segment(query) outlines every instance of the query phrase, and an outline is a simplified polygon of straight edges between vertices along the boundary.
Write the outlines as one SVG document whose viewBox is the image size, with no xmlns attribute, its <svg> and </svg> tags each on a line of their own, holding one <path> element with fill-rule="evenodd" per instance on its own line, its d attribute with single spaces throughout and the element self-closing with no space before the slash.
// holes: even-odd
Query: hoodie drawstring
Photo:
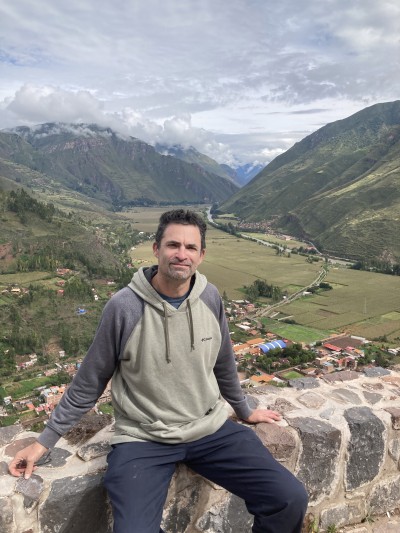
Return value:
<svg viewBox="0 0 400 533">
<path fill-rule="evenodd" d="M 163 300 L 164 318 L 164 330 L 166 350 L 166 359 L 167 363 L 171 363 L 170 352 L 169 326 L 168 325 L 168 316 L 167 303 Z M 190 300 L 187 300 L 187 305 L 189 321 L 190 338 L 191 346 L 191 350 L 195 350 L 194 339 L 194 329 L 192 312 L 190 302 Z"/>
<path fill-rule="evenodd" d="M 187 301 L 187 305 L 189 317 L 190 336 L 191 342 L 191 349 L 193 350 L 195 349 L 194 342 L 194 333 L 193 320 L 190 302 L 189 298 Z"/>
<path fill-rule="evenodd" d="M 165 326 L 164 331 L 165 335 L 166 353 L 166 357 L 167 363 L 171 363 L 170 354 L 170 344 L 169 337 L 168 318 L 167 305 L 165 301 L 163 301 L 164 315 L 164 322 Z"/>
</svg>

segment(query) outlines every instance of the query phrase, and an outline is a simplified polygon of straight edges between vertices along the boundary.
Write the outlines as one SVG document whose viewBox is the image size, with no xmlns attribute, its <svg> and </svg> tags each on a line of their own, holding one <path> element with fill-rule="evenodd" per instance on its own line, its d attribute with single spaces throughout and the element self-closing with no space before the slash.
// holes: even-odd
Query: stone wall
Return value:
<svg viewBox="0 0 400 533">
<path fill-rule="evenodd" d="M 399 508 L 400 502 L 400 373 L 372 367 L 363 373 L 347 371 L 330 374 L 321 379 L 305 378 L 291 382 L 291 387 L 282 389 L 268 386 L 248 390 L 252 404 L 279 410 L 285 419 L 278 424 L 261 424 L 253 428 L 274 456 L 302 480 L 310 496 L 308 521 L 314 520 L 322 531 L 333 525 L 337 527 L 358 523 Z M 7 463 L 17 450 L 28 444 L 36 436 L 17 425 L 0 429 L 0 533 L 111 533 L 112 516 L 102 482 L 112 425 L 104 428 L 83 445 L 72 445 L 62 438 L 51 454 L 51 462 L 38 467 L 31 480 L 17 479 L 7 473 Z M 168 533 L 250 533 L 252 520 L 242 501 L 180 465 L 173 479 L 165 506 L 163 526 Z"/>
</svg>

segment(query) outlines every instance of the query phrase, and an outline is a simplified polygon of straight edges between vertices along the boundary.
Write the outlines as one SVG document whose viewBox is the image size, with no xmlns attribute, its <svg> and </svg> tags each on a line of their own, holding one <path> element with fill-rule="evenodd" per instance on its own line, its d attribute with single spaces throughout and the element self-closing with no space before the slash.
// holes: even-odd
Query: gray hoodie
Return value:
<svg viewBox="0 0 400 533">
<path fill-rule="evenodd" d="M 251 412 L 238 380 L 232 348 L 222 302 L 217 290 L 202 274 L 196 272 L 189 296 L 177 309 L 164 300 L 153 288 L 150 281 L 156 271 L 156 267 L 139 269 L 128 286 L 117 293 L 106 305 L 93 342 L 77 374 L 38 440 L 49 448 L 93 406 L 112 376 L 112 395 L 115 414 L 115 435 L 112 439 L 112 444 L 137 440 L 151 440 L 169 443 L 189 442 L 215 432 L 227 420 L 223 398 L 228 401 L 240 418 L 247 418 Z"/>
</svg>

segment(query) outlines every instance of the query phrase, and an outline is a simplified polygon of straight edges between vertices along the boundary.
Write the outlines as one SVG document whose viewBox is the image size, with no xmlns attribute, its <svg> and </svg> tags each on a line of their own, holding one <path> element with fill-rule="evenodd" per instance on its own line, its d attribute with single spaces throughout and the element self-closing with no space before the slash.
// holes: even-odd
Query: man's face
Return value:
<svg viewBox="0 0 400 533">
<path fill-rule="evenodd" d="M 193 225 L 187 225 L 170 223 L 166 228 L 159 247 L 154 242 L 153 247 L 153 253 L 158 259 L 158 274 L 167 281 L 175 280 L 180 281 L 189 280 L 203 259 L 206 250 L 201 250 L 201 235 L 198 227 Z"/>
</svg>

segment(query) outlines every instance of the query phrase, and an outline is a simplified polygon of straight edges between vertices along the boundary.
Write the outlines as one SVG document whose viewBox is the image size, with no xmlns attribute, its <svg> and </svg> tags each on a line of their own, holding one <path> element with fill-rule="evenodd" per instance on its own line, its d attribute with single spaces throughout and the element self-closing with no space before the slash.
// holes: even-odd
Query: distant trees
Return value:
<svg viewBox="0 0 400 533">
<path fill-rule="evenodd" d="M 374 259 L 371 260 L 359 260 L 352 264 L 350 268 L 356 270 L 374 271 L 374 272 L 386 274 L 400 276 L 400 263 L 391 263 Z"/>
<path fill-rule="evenodd" d="M 304 364 L 308 362 L 312 362 L 315 358 L 315 353 L 309 350 L 304 350 L 300 344 L 296 343 L 281 350 L 279 348 L 271 350 L 265 355 L 257 356 L 257 365 L 263 370 L 268 373 L 271 373 L 271 368 L 276 367 L 275 363 L 281 359 L 287 359 L 290 363 L 279 363 L 279 368 L 283 369 L 284 368 L 301 364 Z"/>
<path fill-rule="evenodd" d="M 273 302 L 276 302 L 282 299 L 283 295 L 282 291 L 280 287 L 269 284 L 264 280 L 257 279 L 249 286 L 245 286 L 245 292 L 246 296 L 250 301 L 254 302 L 259 297 L 264 297 L 272 299 Z"/>
<path fill-rule="evenodd" d="M 27 215 L 28 212 L 34 213 L 42 219 L 51 222 L 56 211 L 54 206 L 51 202 L 46 204 L 37 200 L 32 197 L 22 189 L 9 192 L 8 198 L 7 207 L 18 215 L 22 223 L 26 224 L 28 220 Z"/>
<path fill-rule="evenodd" d="M 47 249 L 43 249 L 31 255 L 24 254 L 17 258 L 16 263 L 16 268 L 17 272 L 25 272 L 41 270 L 46 271 L 50 271 L 54 270 L 59 266 L 60 262 L 55 256 L 51 250 Z"/>
<path fill-rule="evenodd" d="M 229 222 L 226 224 L 220 223 L 218 224 L 218 228 L 225 232 L 235 236 L 239 236 L 240 234 L 238 231 L 238 227 L 231 223 L 233 222 Z"/>
<path fill-rule="evenodd" d="M 325 282 L 321 282 L 319 285 L 320 288 L 326 290 L 331 290 L 332 288 L 332 287 L 329 283 Z"/>
<path fill-rule="evenodd" d="M 64 297 L 76 299 L 81 299 L 83 300 L 92 298 L 92 292 L 91 285 L 86 281 L 79 276 L 73 276 L 68 280 L 64 286 Z"/>
</svg>

